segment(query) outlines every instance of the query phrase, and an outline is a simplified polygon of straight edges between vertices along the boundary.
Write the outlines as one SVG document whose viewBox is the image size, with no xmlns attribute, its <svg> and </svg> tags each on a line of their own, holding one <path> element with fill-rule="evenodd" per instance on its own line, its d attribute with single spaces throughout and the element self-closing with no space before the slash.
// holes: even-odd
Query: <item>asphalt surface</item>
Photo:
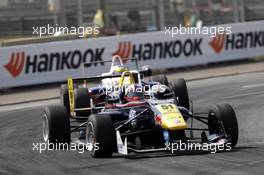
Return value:
<svg viewBox="0 0 264 175">
<path fill-rule="evenodd" d="M 211 106 L 215 104 L 230 103 L 234 108 L 237 114 L 239 129 L 239 142 L 235 149 L 229 152 L 224 152 L 213 154 L 182 154 L 178 155 L 160 154 L 143 155 L 136 158 L 128 158 L 116 155 L 111 158 L 103 159 L 95 159 L 90 157 L 88 152 L 80 153 L 76 151 L 47 151 L 40 153 L 33 149 L 33 143 L 41 142 L 42 112 L 43 106 L 52 103 L 58 103 L 58 99 L 45 102 L 37 102 L 12 106 L 0 107 L 0 174 L 103 174 L 182 174 L 200 174 L 205 175 L 212 174 L 216 175 L 223 174 L 241 175 L 246 174 L 263 174 L 264 170 L 264 113 L 263 109 L 264 103 L 264 73 L 251 73 L 247 74 L 208 79 L 188 82 L 188 86 L 191 99 L 193 99 L 195 110 L 199 112 L 207 111 L 206 106 Z"/>
</svg>

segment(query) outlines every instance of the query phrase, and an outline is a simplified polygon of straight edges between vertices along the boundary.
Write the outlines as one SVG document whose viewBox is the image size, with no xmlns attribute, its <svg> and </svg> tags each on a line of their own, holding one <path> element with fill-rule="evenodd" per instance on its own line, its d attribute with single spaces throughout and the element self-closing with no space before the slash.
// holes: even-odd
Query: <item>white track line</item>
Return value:
<svg viewBox="0 0 264 175">
<path fill-rule="evenodd" d="M 264 86 L 264 83 L 259 83 L 261 84 L 254 84 L 242 86 L 242 88 L 253 88 L 260 87 Z"/>
<path fill-rule="evenodd" d="M 0 106 L 0 112 L 12 111 L 13 110 L 18 110 L 22 109 L 35 107 L 46 106 L 54 104 L 59 104 L 59 100 L 57 99 L 51 99 L 53 100 L 48 100 L 36 102 L 31 102 L 19 104 L 12 105 Z"/>
<path fill-rule="evenodd" d="M 236 98 L 249 96 L 254 95 L 259 95 L 264 94 L 264 91 L 260 91 L 262 92 L 256 92 L 248 93 L 233 95 L 225 97 L 220 98 L 222 99 L 225 99 Z"/>
</svg>

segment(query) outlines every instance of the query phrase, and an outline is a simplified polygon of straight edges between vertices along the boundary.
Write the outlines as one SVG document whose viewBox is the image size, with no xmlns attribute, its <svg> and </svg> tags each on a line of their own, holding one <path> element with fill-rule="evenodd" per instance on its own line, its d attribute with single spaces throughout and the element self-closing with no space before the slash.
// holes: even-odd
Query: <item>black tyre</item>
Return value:
<svg viewBox="0 0 264 175">
<path fill-rule="evenodd" d="M 170 86 L 172 90 L 175 94 L 175 95 L 178 99 L 179 105 L 184 107 L 189 110 L 190 106 L 189 102 L 189 98 L 187 86 L 185 81 L 182 77 L 181 79 L 177 79 L 170 82 Z"/>
<path fill-rule="evenodd" d="M 86 143 L 88 144 L 92 144 L 93 148 L 90 152 L 92 157 L 110 157 L 112 154 L 116 149 L 116 138 L 114 129 L 111 118 L 109 115 L 101 114 L 91 114 L 89 118 L 87 123 L 86 132 Z M 97 142 L 99 150 L 94 146 Z"/>
<path fill-rule="evenodd" d="M 161 75 L 153 76 L 151 77 L 151 81 L 155 81 L 167 86 L 168 86 L 169 83 L 168 82 L 167 76 L 163 74 Z"/>
<path fill-rule="evenodd" d="M 43 118 L 43 128 L 42 132 L 43 134 L 43 138 L 45 142 L 56 143 L 70 143 L 70 124 L 68 115 L 65 106 L 59 105 L 55 106 L 49 106 L 45 108 Z"/>
<path fill-rule="evenodd" d="M 219 122 L 221 121 L 228 137 L 230 138 L 231 146 L 235 146 L 237 144 L 239 132 L 238 129 L 238 125 L 236 116 L 235 112 L 232 107 L 228 104 L 224 104 L 222 105 L 217 105 L 216 107 L 212 107 L 209 111 L 208 118 L 208 123 L 209 133 L 212 134 L 222 134 L 221 131 L 221 127 L 219 126 Z"/>
<path fill-rule="evenodd" d="M 69 97 L 68 89 L 68 85 L 67 84 L 63 84 L 62 86 L 61 84 L 60 93 L 60 98 L 61 104 L 65 106 L 69 115 L 70 112 Z"/>
<path fill-rule="evenodd" d="M 78 88 L 74 90 L 74 100 L 75 108 L 86 108 L 90 107 L 90 98 L 88 93 L 88 89 L 86 88 Z M 90 111 L 84 110 L 86 111 L 82 111 L 76 112 L 76 116 L 87 116 L 87 118 L 90 114 Z"/>
</svg>

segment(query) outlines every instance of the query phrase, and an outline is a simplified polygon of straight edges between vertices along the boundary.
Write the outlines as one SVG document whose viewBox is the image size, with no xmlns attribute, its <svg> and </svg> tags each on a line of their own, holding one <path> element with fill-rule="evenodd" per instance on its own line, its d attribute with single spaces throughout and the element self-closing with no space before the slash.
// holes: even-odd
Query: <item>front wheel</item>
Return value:
<svg viewBox="0 0 264 175">
<path fill-rule="evenodd" d="M 101 114 L 93 114 L 89 116 L 86 129 L 86 143 L 92 146 L 92 150 L 90 150 L 91 156 L 94 157 L 110 157 L 112 154 L 116 149 L 116 138 L 114 128 L 113 126 L 111 117 L 109 115 Z"/>
<path fill-rule="evenodd" d="M 223 126 L 226 134 L 229 139 L 230 139 L 231 145 L 232 147 L 236 145 L 238 140 L 238 135 L 239 135 L 237 119 L 235 112 L 230 104 L 224 104 L 222 105 L 218 105 L 210 109 L 208 115 L 208 123 L 209 133 L 212 134 L 223 134 L 221 130 L 221 122 Z"/>
<path fill-rule="evenodd" d="M 67 110 L 65 107 L 66 106 L 59 105 L 57 106 L 49 106 L 45 108 L 43 116 L 43 128 L 42 132 L 43 134 L 43 138 L 45 142 L 56 143 L 69 143 L 70 141 L 70 124 L 68 115 Z"/>
</svg>

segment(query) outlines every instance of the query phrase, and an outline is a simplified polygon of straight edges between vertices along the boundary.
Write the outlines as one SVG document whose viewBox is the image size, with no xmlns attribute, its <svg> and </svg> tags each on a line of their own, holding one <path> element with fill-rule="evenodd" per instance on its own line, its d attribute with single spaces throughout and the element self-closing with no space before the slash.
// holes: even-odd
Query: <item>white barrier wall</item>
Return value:
<svg viewBox="0 0 264 175">
<path fill-rule="evenodd" d="M 166 68 L 181 67 L 233 60 L 264 55 L 264 21 L 231 24 L 232 35 L 217 35 L 214 39 L 209 35 L 178 35 L 173 37 L 164 31 L 107 37 L 93 39 L 55 42 L 51 43 L 25 45 L 0 48 L 0 88 L 9 87 L 64 81 L 70 76 L 74 77 L 79 76 L 82 69 L 81 62 L 91 62 L 96 61 L 111 60 L 113 54 L 119 54 L 124 59 L 133 57 L 138 58 L 140 66 L 148 65 L 152 68 Z M 108 66 L 98 63 L 94 63 L 85 67 L 86 72 L 92 76 L 99 73 L 108 71 Z"/>
</svg>

